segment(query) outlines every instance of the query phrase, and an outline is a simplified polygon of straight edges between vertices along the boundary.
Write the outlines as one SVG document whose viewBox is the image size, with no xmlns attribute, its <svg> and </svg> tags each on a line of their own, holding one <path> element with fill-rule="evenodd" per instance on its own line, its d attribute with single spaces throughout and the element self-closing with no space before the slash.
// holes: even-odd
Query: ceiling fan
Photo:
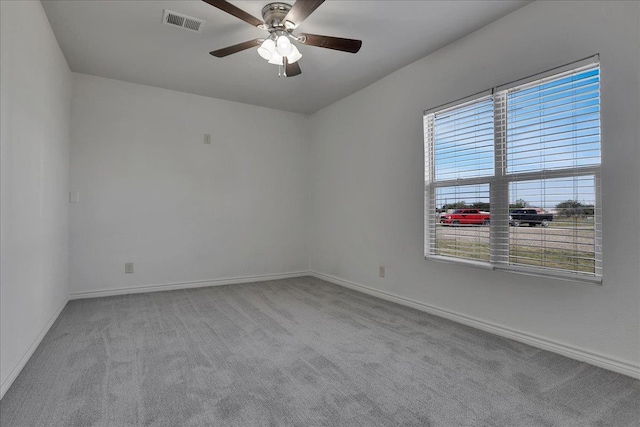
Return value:
<svg viewBox="0 0 640 427">
<path fill-rule="evenodd" d="M 202 0 L 207 3 L 244 21 L 257 28 L 265 30 L 269 33 L 268 37 L 255 39 L 210 52 L 213 56 L 221 58 L 257 46 L 259 55 L 270 63 L 279 66 L 279 76 L 293 77 L 302 73 L 298 61 L 302 56 L 292 41 L 307 45 L 353 53 L 357 53 L 361 49 L 362 41 L 351 39 L 311 34 L 294 34 L 294 30 L 314 11 L 322 4 L 325 0 L 298 0 L 292 5 L 280 2 L 268 3 L 262 10 L 262 21 L 225 0 Z"/>
</svg>

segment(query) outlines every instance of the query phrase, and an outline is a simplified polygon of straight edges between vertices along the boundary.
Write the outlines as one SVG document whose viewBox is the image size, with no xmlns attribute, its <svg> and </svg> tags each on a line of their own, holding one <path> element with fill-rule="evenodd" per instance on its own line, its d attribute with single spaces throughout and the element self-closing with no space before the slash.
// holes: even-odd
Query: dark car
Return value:
<svg viewBox="0 0 640 427">
<path fill-rule="evenodd" d="M 541 212 L 536 209 L 515 209 L 510 211 L 509 216 L 509 225 L 517 227 L 526 222 L 530 226 L 535 226 L 539 224 L 544 227 L 548 227 L 550 222 L 553 220 L 553 215 L 548 213 Z"/>
</svg>

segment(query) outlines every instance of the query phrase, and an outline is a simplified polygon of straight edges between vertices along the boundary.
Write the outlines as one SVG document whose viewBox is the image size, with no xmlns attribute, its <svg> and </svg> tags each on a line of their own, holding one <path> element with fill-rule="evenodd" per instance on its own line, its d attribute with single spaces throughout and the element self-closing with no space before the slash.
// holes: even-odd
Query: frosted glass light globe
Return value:
<svg viewBox="0 0 640 427">
<path fill-rule="evenodd" d="M 292 64 L 298 61 L 302 56 L 298 49 L 293 44 L 292 47 L 292 52 L 288 55 L 287 56 L 287 60 L 289 64 Z"/>
<path fill-rule="evenodd" d="M 258 52 L 261 57 L 268 61 L 272 58 L 273 54 L 276 53 L 276 46 L 274 41 L 270 39 L 266 39 L 258 49 Z"/>
<path fill-rule="evenodd" d="M 270 64 L 279 65 L 283 65 L 283 56 L 279 55 L 276 51 L 272 56 L 270 60 L 268 61 Z"/>
<path fill-rule="evenodd" d="M 278 54 L 282 56 L 286 56 L 290 54 L 292 51 L 293 47 L 288 37 L 283 35 L 283 36 L 278 37 L 277 42 L 277 50 Z"/>
</svg>

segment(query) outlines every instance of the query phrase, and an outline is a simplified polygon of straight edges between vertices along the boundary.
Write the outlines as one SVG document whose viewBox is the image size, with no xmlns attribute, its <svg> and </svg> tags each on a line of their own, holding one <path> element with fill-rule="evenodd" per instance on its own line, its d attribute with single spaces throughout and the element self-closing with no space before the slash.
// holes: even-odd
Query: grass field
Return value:
<svg viewBox="0 0 640 427">
<path fill-rule="evenodd" d="M 594 217 L 566 217 L 554 216 L 554 220 L 550 222 L 549 227 L 552 228 L 567 228 L 590 229 L 594 228 Z"/>
<path fill-rule="evenodd" d="M 561 269 L 582 272 L 591 273 L 595 273 L 595 263 L 593 259 L 593 253 L 552 248 L 544 248 L 515 245 L 510 245 L 510 252 L 509 259 L 510 263 Z M 437 243 L 436 251 L 438 255 L 442 255 L 460 257 L 467 259 L 483 261 L 490 261 L 489 245 L 487 244 L 449 239 L 440 239 Z"/>
</svg>

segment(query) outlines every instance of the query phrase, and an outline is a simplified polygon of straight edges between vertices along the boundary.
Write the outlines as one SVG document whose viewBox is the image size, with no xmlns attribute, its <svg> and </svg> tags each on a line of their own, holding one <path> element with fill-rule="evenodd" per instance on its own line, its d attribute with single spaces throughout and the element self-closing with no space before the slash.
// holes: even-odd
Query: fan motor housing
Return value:
<svg viewBox="0 0 640 427">
<path fill-rule="evenodd" d="M 262 16 L 265 23 L 268 28 L 271 28 L 285 26 L 283 21 L 292 6 L 286 3 L 278 2 L 266 4 L 262 10 Z"/>
</svg>

